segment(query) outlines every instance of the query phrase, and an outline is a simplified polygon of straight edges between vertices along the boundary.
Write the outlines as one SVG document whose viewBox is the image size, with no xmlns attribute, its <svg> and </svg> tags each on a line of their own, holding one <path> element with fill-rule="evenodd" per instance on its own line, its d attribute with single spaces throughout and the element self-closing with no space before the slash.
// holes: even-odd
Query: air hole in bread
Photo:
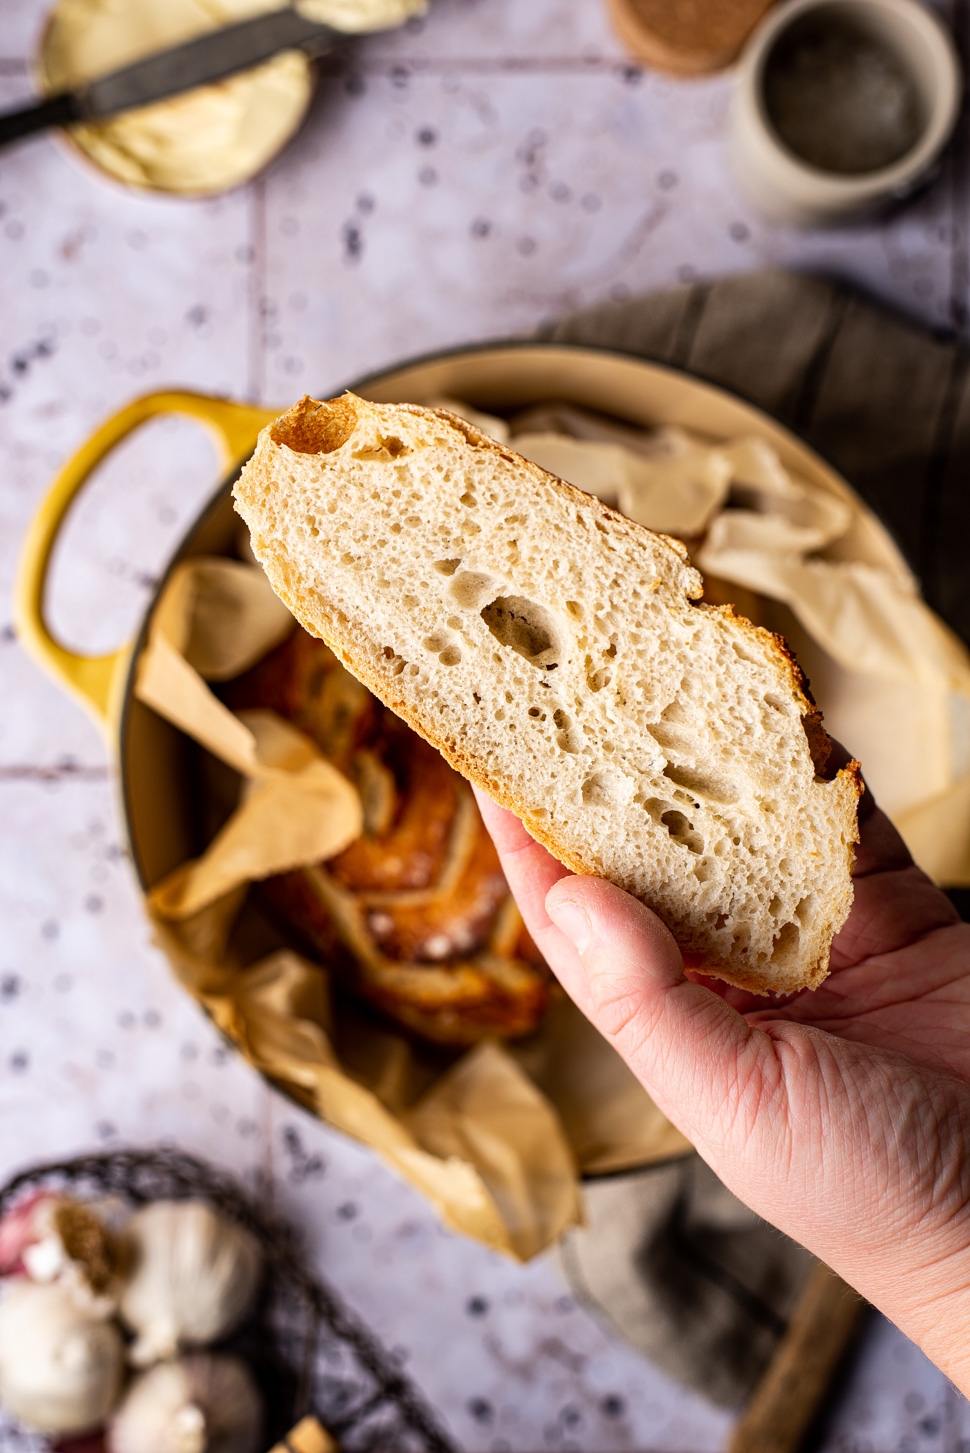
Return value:
<svg viewBox="0 0 970 1453">
<path fill-rule="evenodd" d="M 488 600 L 494 590 L 495 582 L 491 576 L 483 573 L 468 571 L 459 571 L 453 578 L 446 592 L 449 599 L 459 608 L 471 611 L 480 610 Z M 451 562 L 439 562 L 439 564 L 451 564 Z"/>
<path fill-rule="evenodd" d="M 802 898 L 796 907 L 795 912 L 795 916 L 801 925 L 806 926 L 811 921 L 815 908 L 816 895 L 812 893 Z"/>
<path fill-rule="evenodd" d="M 686 766 L 669 763 L 663 770 L 663 775 L 678 786 L 682 787 L 696 797 L 726 805 L 736 802 L 740 795 L 740 789 L 728 779 L 714 777 L 704 771 Z"/>
<path fill-rule="evenodd" d="M 797 924 L 788 921 L 780 930 L 774 941 L 772 953 L 772 961 L 777 962 L 790 958 L 799 951 L 800 930 Z"/>
<path fill-rule="evenodd" d="M 586 683 L 589 690 L 596 693 L 610 685 L 612 678 L 612 672 L 606 669 L 594 669 L 592 659 L 588 654 L 585 658 L 585 673 Z"/>
<path fill-rule="evenodd" d="M 472 491 L 468 490 L 460 496 L 460 503 L 467 508 L 472 509 L 476 507 L 477 503 L 476 497 Z"/>
<path fill-rule="evenodd" d="M 652 797 L 642 802 L 642 805 L 645 812 L 653 821 L 659 824 L 664 813 L 673 809 L 673 804 L 669 801 Z"/>
<path fill-rule="evenodd" d="M 663 813 L 660 819 L 661 824 L 665 827 L 673 840 L 679 843 L 693 853 L 702 854 L 704 850 L 703 838 L 693 830 L 693 825 L 685 815 L 677 810 L 671 810 Z"/>
<path fill-rule="evenodd" d="M 573 619 L 580 620 L 583 618 L 583 609 L 580 603 L 573 601 L 566 601 L 566 608 L 567 612 Z"/>
<path fill-rule="evenodd" d="M 383 437 L 378 435 L 376 445 L 363 447 L 352 452 L 354 458 L 365 462 L 370 461 L 389 462 L 411 452 L 410 448 L 401 439 L 396 436 Z"/>
<path fill-rule="evenodd" d="M 557 709 L 553 715 L 553 720 L 556 727 L 561 730 L 568 730 L 571 724 L 568 715 L 561 709 Z"/>
<path fill-rule="evenodd" d="M 646 730 L 664 751 L 688 748 L 688 740 L 684 733 L 669 729 L 662 721 L 645 725 Z"/>
<path fill-rule="evenodd" d="M 547 670 L 555 669 L 559 652 L 552 618 L 542 606 L 524 597 L 498 597 L 480 611 L 481 616 L 493 636 L 500 644 L 514 651 L 535 667 Z"/>
<path fill-rule="evenodd" d="M 441 664 L 448 667 L 460 664 L 462 657 L 461 650 L 455 646 L 449 646 L 440 652 L 438 658 Z"/>
<path fill-rule="evenodd" d="M 436 654 L 446 648 L 450 643 L 450 634 L 442 629 L 431 634 L 423 639 L 422 644 L 426 650 Z"/>
<path fill-rule="evenodd" d="M 691 724 L 691 713 L 682 701 L 676 698 L 661 711 L 661 721 L 670 724 Z"/>
</svg>

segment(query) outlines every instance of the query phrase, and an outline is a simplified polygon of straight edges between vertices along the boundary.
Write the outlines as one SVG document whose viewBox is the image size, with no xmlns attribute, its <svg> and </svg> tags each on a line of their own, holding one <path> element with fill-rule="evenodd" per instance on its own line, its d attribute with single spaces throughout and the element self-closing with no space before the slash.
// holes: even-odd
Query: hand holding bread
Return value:
<svg viewBox="0 0 970 1453">
<path fill-rule="evenodd" d="M 444 411 L 372 404 L 347 394 L 325 405 L 306 398 L 266 430 L 235 488 L 237 507 L 250 526 L 253 548 L 275 589 L 307 629 L 325 640 L 350 669 L 461 771 L 520 817 L 532 835 L 575 871 L 598 875 L 631 892 L 659 914 L 692 966 L 761 993 L 819 984 L 827 970 L 830 942 L 849 912 L 859 784 L 857 763 L 826 774 L 828 739 L 784 642 L 722 608 L 700 603 L 701 583 L 681 544 L 630 522 Z"/>
<path fill-rule="evenodd" d="M 897 832 L 869 795 L 863 798 L 854 910 L 832 948 L 832 976 L 819 988 L 771 1009 L 748 993 L 689 981 L 671 934 L 648 909 L 607 882 L 571 875 L 526 834 L 519 821 L 480 794 L 481 809 L 498 845 L 505 872 L 536 943 L 570 995 L 630 1066 L 654 1100 L 731 1190 L 763 1217 L 806 1246 L 902 1328 L 965 1394 L 970 1395 L 970 1182 L 965 1149 L 970 1138 L 970 932 L 943 893 L 916 867 Z"/>
</svg>

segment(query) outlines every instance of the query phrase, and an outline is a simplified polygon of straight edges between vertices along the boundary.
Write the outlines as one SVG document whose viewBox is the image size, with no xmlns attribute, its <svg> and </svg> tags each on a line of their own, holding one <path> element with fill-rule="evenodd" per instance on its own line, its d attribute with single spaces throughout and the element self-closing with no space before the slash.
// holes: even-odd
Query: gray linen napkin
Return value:
<svg viewBox="0 0 970 1453">
<path fill-rule="evenodd" d="M 747 1400 L 776 1350 L 814 1260 L 810 1253 L 765 1223 L 731 1194 L 697 1155 L 634 1174 L 619 1174 L 587 1181 L 583 1188 L 587 1226 L 568 1234 L 557 1247 L 558 1262 L 578 1300 L 593 1308 L 661 1368 L 717 1403 L 734 1408 Z"/>
<path fill-rule="evenodd" d="M 822 278 L 769 272 L 706 282 L 591 309 L 553 324 L 541 334 L 547 340 L 619 349 L 690 369 L 763 407 L 811 443 L 840 470 L 891 530 L 935 609 L 970 642 L 970 574 L 965 565 L 970 522 L 970 369 L 965 352 L 876 307 L 857 292 Z M 672 1376 L 726 1406 L 745 1402 L 778 1346 L 814 1258 L 758 1218 L 729 1193 L 697 1156 L 667 1166 L 586 1182 L 587 1227 L 568 1235 L 557 1254 L 574 1291 Z M 970 892 L 954 892 L 959 907 L 970 905 Z"/>
</svg>

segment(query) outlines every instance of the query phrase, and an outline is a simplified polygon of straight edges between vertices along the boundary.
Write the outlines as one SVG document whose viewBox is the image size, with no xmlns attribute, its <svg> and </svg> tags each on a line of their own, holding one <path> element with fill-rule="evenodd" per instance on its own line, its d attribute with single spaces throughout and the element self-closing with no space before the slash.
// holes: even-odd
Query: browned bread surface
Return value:
<svg viewBox="0 0 970 1453">
<path fill-rule="evenodd" d="M 701 586 L 680 542 L 651 534 L 443 411 L 368 403 L 347 395 L 326 405 L 306 398 L 264 432 L 234 491 L 257 553 L 275 589 L 308 629 L 324 638 L 361 680 L 468 776 L 521 817 L 531 833 L 574 871 L 604 876 L 637 895 L 665 919 L 690 963 L 746 988 L 785 992 L 819 983 L 826 973 L 831 940 L 849 912 L 859 784 L 857 763 L 826 779 L 827 737 L 784 642 L 723 607 L 698 604 Z"/>
</svg>

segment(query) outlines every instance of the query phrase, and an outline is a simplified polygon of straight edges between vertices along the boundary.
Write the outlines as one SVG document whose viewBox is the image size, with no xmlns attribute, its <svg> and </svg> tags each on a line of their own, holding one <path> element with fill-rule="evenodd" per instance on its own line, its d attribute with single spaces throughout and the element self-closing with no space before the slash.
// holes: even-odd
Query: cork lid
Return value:
<svg viewBox="0 0 970 1453">
<path fill-rule="evenodd" d="M 700 74 L 724 68 L 735 59 L 752 30 L 775 0 L 608 0 L 614 26 L 620 38 L 637 60 L 650 67 L 682 75 Z"/>
</svg>

